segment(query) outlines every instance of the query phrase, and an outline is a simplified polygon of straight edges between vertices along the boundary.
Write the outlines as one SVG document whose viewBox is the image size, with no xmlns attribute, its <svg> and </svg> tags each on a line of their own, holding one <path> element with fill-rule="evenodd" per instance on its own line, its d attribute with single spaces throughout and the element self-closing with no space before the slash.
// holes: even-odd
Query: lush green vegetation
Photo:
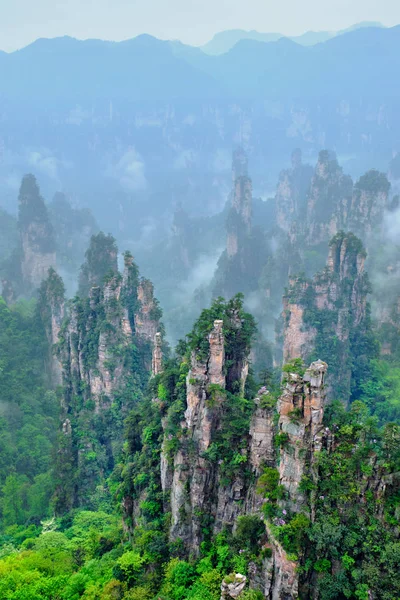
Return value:
<svg viewBox="0 0 400 600">
<path fill-rule="evenodd" d="M 79 293 L 81 297 L 87 296 L 91 287 L 96 285 L 98 286 L 102 284 L 107 274 L 117 272 L 117 254 L 118 252 L 115 239 L 110 235 L 106 235 L 102 232 L 92 236 L 89 247 L 85 254 L 86 259 L 81 268 L 79 283 Z"/>
<path fill-rule="evenodd" d="M 50 391 L 44 366 L 50 355 L 46 333 L 50 317 L 49 298 L 60 303 L 65 295 L 62 281 L 53 270 L 39 292 L 38 303 L 22 301 L 10 308 L 0 302 L 0 598 L 14 600 L 219 600 L 221 580 L 232 581 L 234 573 L 244 573 L 251 582 L 241 597 L 245 600 L 262 600 L 254 574 L 269 565 L 276 543 L 296 565 L 300 578 L 300 597 L 305 598 L 316 588 L 321 600 L 360 599 L 394 600 L 400 597 L 397 572 L 400 566 L 399 513 L 400 429 L 400 370 L 396 351 L 386 359 L 379 357 L 379 345 L 368 310 L 360 327 L 350 327 L 349 339 L 338 341 L 334 327 L 355 273 L 350 267 L 332 310 L 316 309 L 314 292 L 301 277 L 291 299 L 303 302 L 306 324 L 316 329 L 315 348 L 310 357 L 326 359 L 337 383 L 338 396 L 346 396 L 340 377 L 344 359 L 349 360 L 351 406 L 347 412 L 339 402 L 328 406 L 325 417 L 326 442 L 300 483 L 306 502 L 298 512 L 286 509 L 286 489 L 279 481 L 278 463 L 263 464 L 258 480 L 249 464 L 249 429 L 257 394 L 260 399 L 258 406 L 277 421 L 276 403 L 280 388 L 280 371 L 266 368 L 256 383 L 251 371 L 243 388 L 240 371 L 256 337 L 255 319 L 244 310 L 244 298 L 240 294 L 227 301 L 219 297 L 197 319 L 190 334 L 177 345 L 174 356 L 164 355 L 163 372 L 149 380 L 150 344 L 134 337 L 139 273 L 130 253 L 125 253 L 126 277 L 117 273 L 115 240 L 110 236 L 93 236 L 82 273 L 80 295 L 69 304 L 75 327 L 71 333 L 66 322 L 61 330 L 58 355 L 64 364 L 64 391 Z M 209 446 L 200 455 L 202 471 L 207 469 L 214 486 L 204 508 L 192 507 L 192 514 L 180 513 L 181 520 L 192 518 L 200 527 L 198 552 L 188 552 L 183 538 L 170 538 L 171 504 L 161 486 L 160 461 L 173 473 L 176 453 L 189 457 L 188 470 L 199 457 L 198 443 L 183 424 L 188 388 L 202 393 L 212 424 Z M 215 493 L 232 489 L 239 482 L 246 491 L 254 488 L 264 500 L 262 511 L 245 515 L 243 499 L 237 517 L 219 533 L 215 528 Z M 204 384 L 189 373 L 192 359 L 206 371 L 210 348 L 209 337 L 216 319 L 221 320 L 225 342 L 224 385 Z M 100 341 L 107 346 L 106 370 L 112 375 L 121 368 L 120 384 L 110 397 L 92 398 L 88 381 L 97 376 Z M 290 452 L 290 435 L 275 430 L 274 445 L 277 458 L 282 448 Z M 283 384 L 287 373 L 304 374 L 306 364 L 296 358 L 283 367 Z M 123 314 L 133 330 L 133 343 L 126 344 L 118 325 Z M 358 239 L 350 236 L 348 250 L 356 254 L 361 250 Z M 293 427 L 301 422 L 301 411 L 295 409 L 289 416 Z M 71 367 L 71 348 L 80 356 L 79 369 Z M 157 303 L 151 316 L 157 320 L 162 314 Z M 120 297 L 112 296 L 122 283 Z M 326 157 L 328 169 L 337 168 Z M 183 489 L 187 495 L 191 480 Z M 90 285 L 98 286 L 88 295 Z"/>
<path fill-rule="evenodd" d="M 0 475 L 1 496 L 0 500 L 1 520 L 2 526 L 19 525 L 48 516 L 50 510 L 49 503 L 52 493 L 54 480 L 52 454 L 58 427 L 59 401 L 54 392 L 47 389 L 43 365 L 47 350 L 46 336 L 33 302 L 21 301 L 11 309 L 7 307 L 4 301 L 0 298 Z"/>
</svg>

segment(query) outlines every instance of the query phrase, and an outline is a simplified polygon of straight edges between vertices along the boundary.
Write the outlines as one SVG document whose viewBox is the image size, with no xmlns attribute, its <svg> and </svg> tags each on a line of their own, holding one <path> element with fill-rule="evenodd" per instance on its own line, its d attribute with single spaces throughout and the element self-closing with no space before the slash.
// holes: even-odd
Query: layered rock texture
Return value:
<svg viewBox="0 0 400 600">
<path fill-rule="evenodd" d="M 316 354 L 323 359 L 330 361 L 330 376 L 328 382 L 330 389 L 334 387 L 336 396 L 348 403 L 350 396 L 350 383 L 352 372 L 352 356 L 358 356 L 361 360 L 362 341 L 367 336 L 370 329 L 370 323 L 367 297 L 370 290 L 367 275 L 364 268 L 366 255 L 360 240 L 352 234 L 339 233 L 331 240 L 328 260 L 325 269 L 310 280 L 300 277 L 292 279 L 284 299 L 283 363 L 295 358 L 301 358 L 306 362 Z"/>
<path fill-rule="evenodd" d="M 204 519 L 207 515 L 216 515 L 213 525 L 214 531 L 220 531 L 224 524 L 232 522 L 240 512 L 240 506 L 245 497 L 244 481 L 240 474 L 228 485 L 224 485 L 223 478 L 216 454 L 218 434 L 228 401 L 227 386 L 232 391 L 235 384 L 243 389 L 247 375 L 246 356 L 241 357 L 227 368 L 227 361 L 222 320 L 216 320 L 208 337 L 209 350 L 204 359 L 196 356 L 196 350 L 192 351 L 186 383 L 186 407 L 182 424 L 182 442 L 178 451 L 170 460 L 170 466 L 166 457 L 163 461 L 164 468 L 172 469 L 172 477 L 162 472 L 163 492 L 168 495 L 171 512 L 171 521 L 170 536 L 172 540 L 181 539 L 188 551 L 197 554 L 203 539 Z"/>
<path fill-rule="evenodd" d="M 344 229 L 352 198 L 353 184 L 351 178 L 344 174 L 334 155 L 327 151 L 321 151 L 319 156 L 307 198 L 307 207 L 304 229 L 308 245 L 314 246 L 330 240 L 339 230 Z"/>
<path fill-rule="evenodd" d="M 250 235 L 252 222 L 252 181 L 246 176 L 240 176 L 235 180 L 233 190 L 231 207 L 228 217 L 227 253 L 228 258 L 232 258 L 238 254 L 242 240 Z"/>
<path fill-rule="evenodd" d="M 62 365 L 56 351 L 56 347 L 59 341 L 59 336 L 65 316 L 65 304 L 66 304 L 64 283 L 61 278 L 52 267 L 50 268 L 47 279 L 42 283 L 39 292 L 39 300 L 38 304 L 41 318 L 45 329 L 49 348 L 48 367 L 52 386 L 58 386 L 62 384 Z"/>
<path fill-rule="evenodd" d="M 116 455 L 120 452 L 123 435 L 123 421 L 142 394 L 147 382 L 153 361 L 154 369 L 160 371 L 162 367 L 162 342 L 160 324 L 160 311 L 151 313 L 155 305 L 152 285 L 146 280 L 140 280 L 137 268 L 130 253 L 126 253 L 124 273 L 109 269 L 100 281 L 98 268 L 93 274 L 89 267 L 86 271 L 87 280 L 96 283 L 90 289 L 87 297 L 77 297 L 69 304 L 67 316 L 59 332 L 58 356 L 62 363 L 62 377 L 64 386 L 63 413 L 63 423 L 70 422 L 66 430 L 71 435 L 70 458 L 76 469 L 75 486 L 69 501 L 71 506 L 88 503 L 88 494 L 93 493 L 102 476 L 112 469 Z M 51 336 L 55 335 L 58 328 L 59 305 L 49 304 L 52 325 Z M 110 240 L 100 237 L 108 249 Z M 92 243 L 97 246 L 99 239 Z"/>
<path fill-rule="evenodd" d="M 322 361 L 316 361 L 310 365 L 303 376 L 290 372 L 286 374 L 284 388 L 277 407 L 279 414 L 278 430 L 285 435 L 285 443 L 281 445 L 279 465 L 280 482 L 287 491 L 287 498 L 284 503 L 287 509 L 298 512 L 305 503 L 305 498 L 299 487 L 303 476 L 312 470 L 314 459 L 314 453 L 321 449 L 321 438 L 325 399 L 326 393 L 324 385 L 327 364 Z"/>
<path fill-rule="evenodd" d="M 325 150 L 320 152 L 313 175 L 309 166 L 302 165 L 300 151 L 295 151 L 292 156 L 292 168 L 281 173 L 275 199 L 277 223 L 282 230 L 289 233 L 292 240 L 313 247 L 328 243 L 331 238 L 341 230 L 351 231 L 360 237 L 364 243 L 370 242 L 372 233 L 380 230 L 388 203 L 390 184 L 386 176 L 375 170 L 369 171 L 354 184 L 350 176 L 344 174 L 334 153 Z"/>
<path fill-rule="evenodd" d="M 228 302 L 219 299 L 201 314 L 186 342 L 178 346 L 176 359 L 155 376 L 150 403 L 151 425 L 147 426 L 140 414 L 134 416 L 129 436 L 131 447 L 123 507 L 126 526 L 132 533 L 162 520 L 171 547 L 184 560 L 203 558 L 205 549 L 218 547 L 218 539 L 230 540 L 238 553 L 249 557 L 246 569 L 222 578 L 221 598 L 240 598 L 248 588 L 256 590 L 269 600 L 318 599 L 325 584 L 327 570 L 334 579 L 341 569 L 334 550 L 328 561 L 330 535 L 341 535 L 343 523 L 354 517 L 349 497 L 361 506 L 355 525 L 357 531 L 359 517 L 372 524 L 384 519 L 381 506 L 387 493 L 396 493 L 393 477 L 386 475 L 371 433 L 366 434 L 361 423 L 372 427 L 362 402 L 354 402 L 349 414 L 339 405 L 328 406 L 328 393 L 333 389 L 349 393 L 349 376 L 353 385 L 355 375 L 346 360 L 356 355 L 355 345 L 364 346 L 368 328 L 367 282 L 364 271 L 365 254 L 360 241 L 352 235 L 338 234 L 333 240 L 327 267 L 314 281 L 305 282 L 291 302 L 305 304 L 302 319 L 304 325 L 312 309 L 315 327 L 309 342 L 321 348 L 320 335 L 328 344 L 336 373 L 330 377 L 327 362 L 318 358 L 306 369 L 296 355 L 284 367 L 280 392 L 261 387 L 256 394 L 250 392 L 251 376 L 248 372 L 250 346 L 255 333 L 253 320 L 243 309 L 243 301 L 239 296 Z M 156 522 L 149 512 L 155 503 L 161 507 Z M 354 469 L 362 454 L 366 462 L 362 469 Z M 253 549 L 246 549 L 252 531 L 254 535 Z M 343 470 L 349 468 L 354 477 L 350 480 Z M 319 330 L 319 322 L 328 324 L 326 331 Z M 324 517 L 327 511 L 330 516 L 326 531 Z M 377 501 L 372 510 L 371 498 Z M 396 428 L 387 435 L 396 435 Z"/>
</svg>

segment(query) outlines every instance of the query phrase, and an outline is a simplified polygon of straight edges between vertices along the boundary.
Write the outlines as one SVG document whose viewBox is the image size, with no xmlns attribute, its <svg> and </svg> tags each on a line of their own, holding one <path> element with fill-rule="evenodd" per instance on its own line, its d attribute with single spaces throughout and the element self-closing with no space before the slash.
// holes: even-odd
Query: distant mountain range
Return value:
<svg viewBox="0 0 400 600">
<path fill-rule="evenodd" d="M 207 43 L 200 48 L 207 54 L 216 55 L 226 53 L 238 42 L 244 39 L 262 42 L 271 42 L 276 41 L 281 38 L 286 37 L 299 44 L 306 46 L 310 46 L 327 41 L 329 39 L 360 28 L 369 27 L 384 27 L 381 23 L 365 21 L 354 25 L 346 29 L 336 31 L 309 31 L 297 36 L 286 36 L 280 33 L 261 33 L 254 30 L 248 31 L 239 29 L 222 31 L 218 33 Z"/>
<path fill-rule="evenodd" d="M 143 223 L 136 219 L 138 201 L 150 235 L 155 215 L 168 226 L 172 206 L 181 201 L 190 212 L 207 214 L 220 208 L 230 184 L 230 153 L 240 143 L 248 151 L 256 193 L 264 196 L 273 193 L 279 171 L 287 162 L 294 147 L 302 148 L 305 160 L 313 162 L 321 147 L 336 150 L 345 167 L 354 177 L 372 167 L 385 169 L 394 153 L 400 150 L 400 121 L 398 108 L 400 95 L 400 26 L 391 28 L 362 27 L 310 46 L 302 45 L 287 38 L 266 42 L 249 39 L 241 39 L 226 54 L 210 55 L 197 48 L 144 35 L 120 43 L 97 40 L 80 41 L 69 37 L 39 40 L 15 53 L 0 53 L 0 204 L 8 208 L 15 208 L 17 182 L 23 173 L 35 172 L 47 199 L 56 190 L 66 191 L 78 204 L 91 206 L 101 226 L 123 235 L 136 236 L 143 231 Z M 110 212 L 110 205 L 119 207 Z"/>
<path fill-rule="evenodd" d="M 0 54 L 1 103 L 35 106 L 37 110 L 47 110 L 50 106 L 62 111 L 73 102 L 86 106 L 105 101 L 162 101 L 192 99 L 199 100 L 237 98 L 281 98 L 293 96 L 318 96 L 330 94 L 349 99 L 364 93 L 371 95 L 398 91 L 399 85 L 395 76 L 400 63 L 400 25 L 389 29 L 377 27 L 356 29 L 308 48 L 284 37 L 269 43 L 248 39 L 239 40 L 227 53 L 214 56 L 205 54 L 202 50 L 176 42 L 163 41 L 148 35 L 142 35 L 124 42 L 114 42 L 95 40 L 80 41 L 69 37 L 50 39 L 40 39 L 17 52 Z"/>
</svg>

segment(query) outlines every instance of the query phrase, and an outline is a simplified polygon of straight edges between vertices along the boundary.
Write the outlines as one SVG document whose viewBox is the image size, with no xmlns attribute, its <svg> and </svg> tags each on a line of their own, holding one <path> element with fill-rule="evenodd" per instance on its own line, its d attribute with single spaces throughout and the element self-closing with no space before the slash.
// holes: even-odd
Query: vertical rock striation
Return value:
<svg viewBox="0 0 400 600">
<path fill-rule="evenodd" d="M 308 195 L 305 228 L 307 245 L 314 246 L 328 241 L 340 230 L 345 228 L 353 192 L 353 183 L 351 177 L 343 174 L 343 170 L 339 165 L 335 155 L 327 151 L 321 151 L 318 160 Z"/>
<path fill-rule="evenodd" d="M 49 366 L 50 379 L 53 386 L 58 386 L 62 384 L 62 365 L 59 358 L 56 353 L 56 346 L 59 341 L 59 335 L 65 316 L 65 290 L 63 282 L 61 278 L 52 267 L 50 268 L 47 279 L 42 282 L 39 291 L 39 299 L 38 306 L 40 314 L 46 333 L 49 350 L 48 364 Z"/>
<path fill-rule="evenodd" d="M 278 403 L 279 420 L 278 427 L 279 433 L 285 434 L 286 438 L 280 449 L 279 472 L 280 482 L 288 492 L 287 500 L 285 504 L 289 510 L 298 512 L 305 503 L 305 499 L 299 487 L 303 475 L 311 470 L 315 451 L 321 450 L 321 440 L 322 424 L 325 400 L 324 380 L 327 369 L 327 364 L 320 360 L 312 363 L 303 376 L 293 373 L 288 373 L 283 392 Z"/>
<path fill-rule="evenodd" d="M 250 234 L 252 222 L 252 184 L 251 179 L 246 176 L 242 176 L 235 179 L 230 210 L 228 217 L 227 248 L 227 252 L 228 258 L 232 258 L 237 255 L 240 250 L 241 240 Z"/>
<path fill-rule="evenodd" d="M 358 180 L 354 187 L 350 212 L 347 227 L 350 230 L 358 236 L 367 244 L 372 241 L 372 235 L 382 236 L 382 227 L 385 212 L 388 208 L 388 201 L 390 185 L 386 175 L 375 170 L 370 170 Z"/>
<path fill-rule="evenodd" d="M 74 493 L 70 505 L 91 506 L 90 499 L 97 486 L 113 468 L 115 458 L 122 448 L 124 419 L 143 393 L 149 377 L 153 358 L 154 370 L 162 369 L 161 336 L 155 334 L 161 328 L 160 321 L 161 313 L 153 296 L 153 285 L 146 280 L 139 281 L 138 270 L 129 252 L 124 255 L 125 266 L 123 274 L 109 268 L 100 280 L 101 265 L 97 265 L 93 248 L 89 248 L 86 265 L 94 266 L 95 278 L 90 268 L 85 270 L 85 280 L 99 283 L 90 287 L 88 295 L 75 298 L 70 304 L 67 318 L 59 331 L 58 354 L 62 362 L 64 390 L 62 418 L 64 422 L 69 418 L 72 438 L 70 461 L 74 466 L 76 472 Z M 105 239 L 106 247 L 113 249 L 115 244 L 114 240 Z"/>
<path fill-rule="evenodd" d="M 221 437 L 229 405 L 229 395 L 235 389 L 237 394 L 243 391 L 247 375 L 247 348 L 235 356 L 228 351 L 223 319 L 216 319 L 207 338 L 207 354 L 201 353 L 195 348 L 191 351 L 189 369 L 186 380 L 186 404 L 181 427 L 179 448 L 172 456 L 167 457 L 165 451 L 168 441 L 168 435 L 163 445 L 162 470 L 163 493 L 168 496 L 171 513 L 170 539 L 173 541 L 181 538 L 187 551 L 198 555 L 206 524 L 215 532 L 221 531 L 224 526 L 232 527 L 243 506 L 246 496 L 246 484 L 243 474 L 240 470 L 228 477 L 224 473 L 224 456 L 222 450 L 218 451 L 219 445 L 224 443 Z M 237 322 L 238 314 L 233 308 L 229 315 L 228 335 L 232 339 L 233 331 L 237 332 L 238 340 L 242 336 Z M 243 460 L 247 460 L 247 452 L 243 452 Z M 229 452 L 235 451 L 229 447 Z"/>
<path fill-rule="evenodd" d="M 294 226 L 298 228 L 300 224 L 304 220 L 306 213 L 306 201 L 310 186 L 313 171 L 311 166 L 302 164 L 302 153 L 299 149 L 293 151 L 291 159 L 291 168 L 281 172 L 275 197 L 276 217 L 278 226 L 285 232 L 289 232 Z"/>
<path fill-rule="evenodd" d="M 340 232 L 331 241 L 326 268 L 311 280 L 300 277 L 292 279 L 288 290 L 284 298 L 284 312 L 283 359 L 284 363 L 295 358 L 302 358 L 306 363 L 316 355 L 325 360 L 329 360 L 331 367 L 328 382 L 330 389 L 335 382 L 335 393 L 347 403 L 350 396 L 350 383 L 352 371 L 352 356 L 357 356 L 362 350 L 361 346 L 357 348 L 363 338 L 368 335 L 370 324 L 367 296 L 370 289 L 367 275 L 364 268 L 366 254 L 360 240 L 353 235 Z"/>
</svg>

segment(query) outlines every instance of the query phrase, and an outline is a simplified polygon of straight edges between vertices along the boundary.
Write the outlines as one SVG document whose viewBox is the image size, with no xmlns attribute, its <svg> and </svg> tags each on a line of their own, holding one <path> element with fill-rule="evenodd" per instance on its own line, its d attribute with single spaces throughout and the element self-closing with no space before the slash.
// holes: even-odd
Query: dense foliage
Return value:
<svg viewBox="0 0 400 600">
<path fill-rule="evenodd" d="M 400 485 L 400 386 L 399 311 L 393 306 L 389 320 L 376 331 L 366 297 L 370 290 L 368 278 L 359 266 L 366 256 L 359 238 L 340 231 L 333 240 L 335 269 L 323 269 L 312 282 L 308 279 L 325 260 L 328 241 L 321 234 L 329 218 L 341 222 L 341 208 L 355 202 L 372 210 L 380 193 L 384 197 L 390 189 L 385 175 L 370 170 L 354 187 L 331 153 L 322 151 L 313 181 L 314 220 L 317 242 L 313 246 L 303 228 L 309 215 L 292 224 L 291 235 L 275 226 L 245 228 L 237 213 L 227 210 L 227 233 L 236 237 L 237 254 L 222 253 L 211 288 L 229 294 L 245 291 L 247 304 L 255 306 L 262 333 L 256 340 L 256 321 L 245 309 L 245 297 L 239 293 L 228 301 L 219 296 L 201 314 L 171 357 L 164 342 L 162 371 L 151 377 L 151 336 L 142 339 L 135 331 L 140 319 L 161 319 L 161 308 L 155 299 L 146 315 L 138 296 L 138 286 L 153 291 L 151 282 L 141 279 L 131 254 L 126 252 L 124 277 L 117 270 L 117 246 L 112 235 L 93 234 L 81 272 L 79 294 L 70 302 L 55 351 L 63 367 L 63 389 L 52 390 L 47 376 L 52 350 L 49 343 L 54 304 L 64 303 L 65 286 L 53 268 L 39 290 L 38 301 L 20 301 L 10 307 L 0 301 L 0 598 L 15 600 L 220 600 L 222 580 L 233 582 L 236 573 L 246 574 L 247 584 L 241 600 L 263 600 L 261 573 L 272 572 L 276 548 L 299 577 L 301 599 L 317 591 L 320 600 L 394 600 L 400 598 L 398 572 L 400 568 L 399 515 Z M 271 351 L 261 336 L 273 326 L 289 272 L 306 271 L 294 280 L 285 299 L 298 302 L 303 311 L 303 326 L 316 333 L 306 361 L 321 358 L 329 364 L 329 391 L 349 405 L 333 402 L 326 409 L 321 449 L 306 451 L 299 506 L 287 508 L 288 491 L 280 480 L 279 463 L 282 450 L 294 454 L 287 431 L 278 431 L 279 394 L 290 373 L 302 378 L 306 364 L 296 357 L 281 369 L 273 368 Z M 50 217 L 33 176 L 26 176 L 21 185 L 19 224 L 21 231 L 40 221 L 46 234 L 42 251 L 58 248 L 62 264 L 77 263 L 83 236 L 97 229 L 89 214 L 74 209 L 59 195 L 50 207 Z M 192 221 L 179 209 L 174 220 L 176 237 L 159 262 L 169 273 L 165 280 L 171 282 L 175 268 L 181 277 L 204 248 L 201 238 L 207 220 Z M 198 548 L 189 552 L 186 538 L 171 535 L 172 501 L 161 478 L 183 480 L 181 494 L 185 499 L 177 512 L 184 526 L 198 528 Z M 255 471 L 251 462 L 250 424 L 257 418 L 263 428 L 268 419 L 272 453 Z M 224 342 L 223 385 L 209 382 L 210 336 L 216 320 L 221 320 Z M 203 449 L 187 423 L 189 395 L 203 405 L 209 440 Z M 293 208 L 307 212 L 307 186 L 312 173 L 298 165 L 287 173 L 288 180 L 302 183 Z M 231 521 L 219 528 L 216 510 L 219 493 L 227 502 Z M 203 476 L 208 496 L 199 509 L 189 493 Z M 261 366 L 257 382 L 251 367 L 247 378 L 247 359 L 253 349 Z M 0 214 L 0 226 L 15 234 L 15 220 Z M 316 295 L 329 284 L 334 292 L 325 306 Z M 298 407 L 289 413 L 290 426 L 298 426 L 303 415 Z M 101 368 L 111 383 L 106 394 L 98 379 Z M 346 250 L 349 256 L 341 274 L 336 260 Z M 275 216 L 260 200 L 257 214 Z M 203 305 L 210 289 L 197 292 L 198 306 Z M 215 242 L 217 227 L 203 238 Z M 360 217 L 361 235 L 368 234 Z M 77 225 L 76 236 L 67 233 Z"/>
<path fill-rule="evenodd" d="M 105 276 L 110 273 L 117 273 L 117 249 L 116 242 L 114 237 L 101 232 L 91 236 L 89 247 L 85 254 L 86 259 L 81 268 L 79 280 L 79 292 L 80 296 L 87 296 L 91 287 L 101 285 L 104 281 Z"/>
<path fill-rule="evenodd" d="M 45 333 L 33 303 L 20 302 L 11 309 L 7 307 L 4 301 L 0 298 L 0 434 L 0 476 L 1 496 L 0 500 L 1 522 L 3 526 L 18 525 L 31 521 L 36 522 L 49 513 L 49 501 L 53 492 L 54 480 L 52 454 L 58 426 L 59 400 L 54 392 L 48 390 L 43 366 L 47 351 L 47 343 Z"/>
</svg>

